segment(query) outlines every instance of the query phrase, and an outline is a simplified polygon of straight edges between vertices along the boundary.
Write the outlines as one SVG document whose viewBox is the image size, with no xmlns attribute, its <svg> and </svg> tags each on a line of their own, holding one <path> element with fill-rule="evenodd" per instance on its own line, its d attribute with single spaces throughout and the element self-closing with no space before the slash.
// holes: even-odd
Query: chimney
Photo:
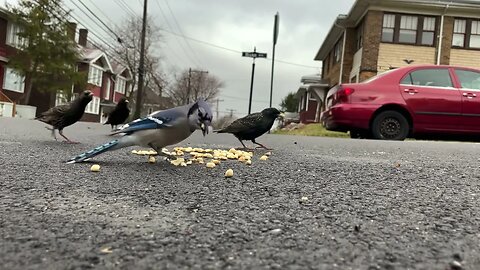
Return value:
<svg viewBox="0 0 480 270">
<path fill-rule="evenodd" d="M 67 32 L 68 32 L 68 35 L 71 40 L 75 42 L 75 38 L 77 25 L 75 22 L 71 22 L 67 23 L 69 24 Z"/>
<path fill-rule="evenodd" d="M 88 46 L 87 45 L 87 41 L 88 31 L 87 29 L 80 29 L 79 32 L 79 37 L 78 44 L 84 47 Z"/>
</svg>

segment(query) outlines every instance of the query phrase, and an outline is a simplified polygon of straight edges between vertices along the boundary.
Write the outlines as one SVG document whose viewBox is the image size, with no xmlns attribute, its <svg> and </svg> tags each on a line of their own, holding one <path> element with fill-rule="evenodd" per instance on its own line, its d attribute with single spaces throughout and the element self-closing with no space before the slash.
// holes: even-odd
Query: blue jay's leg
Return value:
<svg viewBox="0 0 480 270">
<path fill-rule="evenodd" d="M 149 146 L 157 152 L 157 156 L 161 156 L 159 155 L 166 157 L 167 160 L 169 161 L 175 158 L 174 156 L 167 154 L 162 151 L 162 148 L 155 147 L 155 146 L 150 143 L 149 145 L 148 143 Z"/>
</svg>

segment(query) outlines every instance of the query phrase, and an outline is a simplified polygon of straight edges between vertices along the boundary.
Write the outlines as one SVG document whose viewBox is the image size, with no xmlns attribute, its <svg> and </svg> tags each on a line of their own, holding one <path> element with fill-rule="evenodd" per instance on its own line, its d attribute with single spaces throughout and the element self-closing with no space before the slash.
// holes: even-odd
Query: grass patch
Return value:
<svg viewBox="0 0 480 270">
<path fill-rule="evenodd" d="M 272 133 L 274 134 L 291 135 L 313 136 L 334 137 L 338 137 L 347 138 L 350 136 L 346 133 L 340 132 L 335 132 L 326 130 L 321 124 L 309 124 L 294 130 L 289 131 L 287 130 L 278 130 Z"/>
</svg>

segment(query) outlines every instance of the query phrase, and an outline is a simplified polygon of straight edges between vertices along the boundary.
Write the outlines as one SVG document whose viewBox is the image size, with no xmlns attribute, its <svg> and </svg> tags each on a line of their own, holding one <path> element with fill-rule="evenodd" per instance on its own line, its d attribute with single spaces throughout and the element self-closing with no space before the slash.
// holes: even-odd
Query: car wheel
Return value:
<svg viewBox="0 0 480 270">
<path fill-rule="evenodd" d="M 372 134 L 375 139 L 392 140 L 404 140 L 408 136 L 409 130 L 409 125 L 407 119 L 400 113 L 396 111 L 384 111 L 377 115 L 374 120 L 372 124 Z"/>
</svg>

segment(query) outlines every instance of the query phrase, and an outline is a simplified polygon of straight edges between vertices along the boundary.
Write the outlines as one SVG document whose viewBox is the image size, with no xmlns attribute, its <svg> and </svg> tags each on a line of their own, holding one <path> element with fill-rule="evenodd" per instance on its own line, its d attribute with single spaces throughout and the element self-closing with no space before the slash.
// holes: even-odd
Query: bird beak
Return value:
<svg viewBox="0 0 480 270">
<path fill-rule="evenodd" d="M 89 97 L 92 97 L 93 95 L 92 91 L 91 93 L 90 91 L 88 94 Z"/>
<path fill-rule="evenodd" d="M 209 121 L 206 121 L 201 123 L 200 127 L 202 131 L 203 136 L 206 136 L 210 131 L 211 133 L 213 129 Z"/>
<path fill-rule="evenodd" d="M 285 117 L 285 113 L 281 112 L 278 117 L 279 118 L 280 118 L 284 119 Z"/>
<path fill-rule="evenodd" d="M 124 101 L 127 103 L 129 103 L 129 101 L 127 100 Z"/>
</svg>

